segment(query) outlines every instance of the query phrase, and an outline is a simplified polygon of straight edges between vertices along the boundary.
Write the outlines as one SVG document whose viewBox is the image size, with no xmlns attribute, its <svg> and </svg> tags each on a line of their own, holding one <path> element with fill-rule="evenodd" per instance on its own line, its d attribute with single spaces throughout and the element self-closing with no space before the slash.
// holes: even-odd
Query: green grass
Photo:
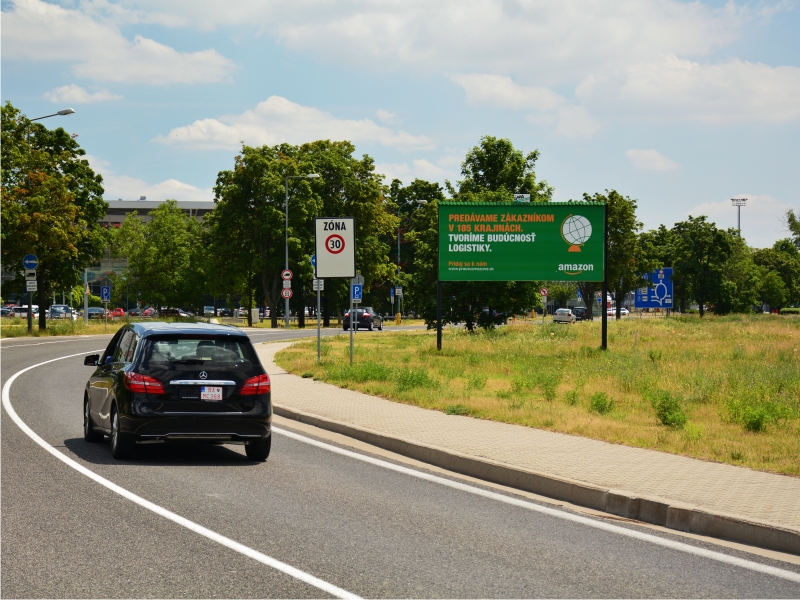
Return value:
<svg viewBox="0 0 800 600">
<path fill-rule="evenodd" d="M 599 350 L 599 322 L 583 322 L 571 326 L 525 323 L 472 334 L 457 330 L 445 331 L 442 353 L 437 351 L 434 332 L 398 332 L 359 336 L 356 341 L 354 365 L 350 367 L 347 335 L 325 339 L 321 364 L 316 361 L 316 341 L 303 341 L 277 354 L 278 363 L 288 370 L 397 401 L 454 414 L 512 423 L 800 476 L 800 317 L 764 315 L 726 317 L 679 317 L 609 322 L 609 351 Z"/>
</svg>

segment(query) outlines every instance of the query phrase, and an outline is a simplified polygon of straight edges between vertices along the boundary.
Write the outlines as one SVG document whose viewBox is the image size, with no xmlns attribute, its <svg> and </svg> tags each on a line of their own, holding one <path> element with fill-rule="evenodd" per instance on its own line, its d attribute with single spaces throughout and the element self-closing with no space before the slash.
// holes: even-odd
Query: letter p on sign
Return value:
<svg viewBox="0 0 800 600">
<path fill-rule="evenodd" d="M 356 272 L 355 257 L 355 225 L 353 217 L 333 218 L 320 217 L 315 219 L 315 238 L 316 272 L 317 278 L 353 278 Z"/>
</svg>

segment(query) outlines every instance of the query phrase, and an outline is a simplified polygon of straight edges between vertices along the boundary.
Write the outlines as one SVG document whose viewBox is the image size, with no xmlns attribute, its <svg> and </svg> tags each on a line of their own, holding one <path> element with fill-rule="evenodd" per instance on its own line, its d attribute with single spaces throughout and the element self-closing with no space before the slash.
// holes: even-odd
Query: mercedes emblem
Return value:
<svg viewBox="0 0 800 600">
<path fill-rule="evenodd" d="M 208 375 L 206 371 L 201 371 L 199 374 L 200 379 L 204 379 L 203 380 L 207 379 Z"/>
</svg>

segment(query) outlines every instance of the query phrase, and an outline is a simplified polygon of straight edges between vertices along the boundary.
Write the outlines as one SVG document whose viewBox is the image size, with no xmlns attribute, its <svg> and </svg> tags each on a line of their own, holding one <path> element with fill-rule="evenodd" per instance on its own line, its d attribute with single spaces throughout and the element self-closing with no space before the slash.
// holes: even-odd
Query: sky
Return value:
<svg viewBox="0 0 800 600">
<path fill-rule="evenodd" d="M 77 113 L 41 122 L 76 133 L 94 169 L 103 175 L 107 200 L 148 198 L 211 201 L 217 172 L 231 168 L 240 146 L 348 139 L 355 143 L 358 155 L 369 154 L 387 180 L 458 181 L 464 154 L 486 135 L 508 138 L 523 152 L 540 151 L 535 173 L 555 188 L 554 201 L 564 201 L 612 188 L 638 201 L 638 216 L 647 230 L 704 214 L 722 228 L 737 226 L 732 197 L 749 199 L 742 211 L 742 234 L 752 247 L 766 247 L 789 234 L 781 219 L 789 209 L 800 212 L 800 1 L 688 2 L 673 0 L 436 0 L 259 0 L 212 1 L 208 0 L 2 0 L 0 97 L 33 119 L 71 106 Z"/>
</svg>

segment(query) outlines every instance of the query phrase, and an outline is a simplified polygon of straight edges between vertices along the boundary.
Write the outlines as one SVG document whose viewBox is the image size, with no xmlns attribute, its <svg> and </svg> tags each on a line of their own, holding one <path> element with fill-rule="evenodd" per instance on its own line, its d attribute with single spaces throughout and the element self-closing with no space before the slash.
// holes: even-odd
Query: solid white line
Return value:
<svg viewBox="0 0 800 600">
<path fill-rule="evenodd" d="M 2 404 L 8 414 L 21 430 L 40 446 L 67 465 L 117 494 L 179 525 L 261 563 L 291 576 L 336 597 L 358 599 L 358 596 L 325 581 L 204 527 L 147 500 L 121 487 L 102 477 L 58 451 L 30 429 L 18 415 L 11 404 L 9 391 L 12 383 L 22 374 L 37 367 L 60 360 L 86 354 L 82 352 L 42 362 L 21 370 L 10 377 L 2 388 Z"/>
<path fill-rule="evenodd" d="M 106 335 L 110 336 L 114 334 L 100 334 L 96 336 L 86 336 L 85 338 L 70 339 L 36 343 L 28 344 L 16 344 L 7 347 L 9 348 L 22 347 L 35 346 L 49 344 L 65 343 L 72 342 L 81 341 L 84 339 L 87 341 L 91 341 L 97 337 L 102 337 Z M 4 342 L 11 341 L 15 341 L 19 339 L 26 339 L 24 338 L 13 338 L 9 339 L 7 338 L 3 340 Z M 0 344 L 0 347 L 5 347 L 7 344 Z"/>
<path fill-rule="evenodd" d="M 800 583 L 800 574 L 698 547 L 600 521 L 533 503 L 528 501 L 478 488 L 424 472 L 397 465 L 389 462 L 340 448 L 336 446 L 315 440 L 288 430 L 273 427 L 271 431 L 298 441 L 357 460 L 398 472 L 407 475 L 486 498 L 547 515 L 660 546 L 689 554 Z"/>
</svg>

